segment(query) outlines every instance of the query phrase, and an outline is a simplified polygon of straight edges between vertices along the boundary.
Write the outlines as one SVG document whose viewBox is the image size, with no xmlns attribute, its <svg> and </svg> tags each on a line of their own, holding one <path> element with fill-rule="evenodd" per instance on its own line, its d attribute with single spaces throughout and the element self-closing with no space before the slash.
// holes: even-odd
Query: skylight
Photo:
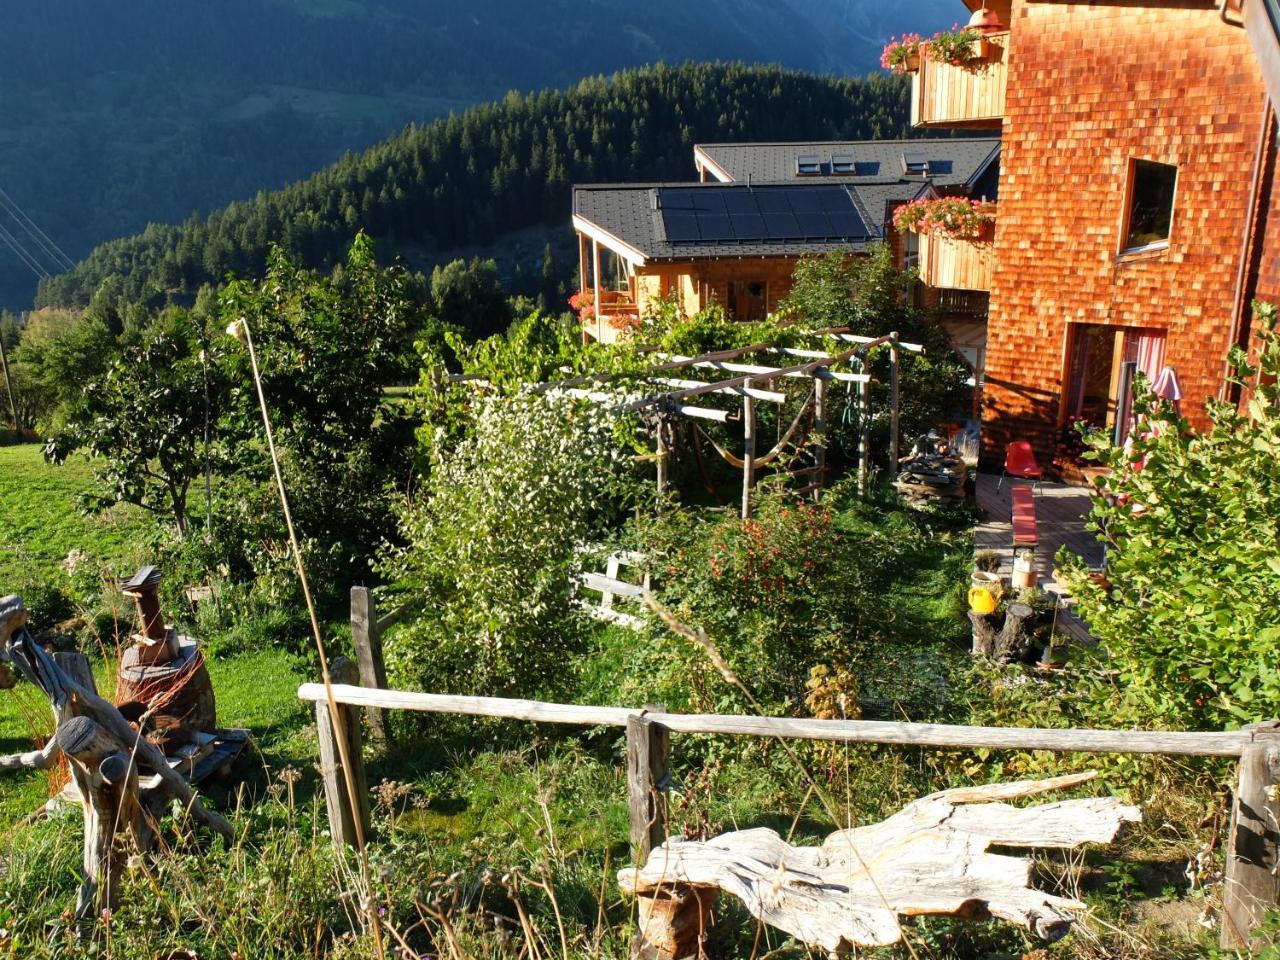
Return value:
<svg viewBox="0 0 1280 960">
<path fill-rule="evenodd" d="M 806 176 L 819 175 L 822 173 L 822 164 L 819 155 L 810 154 L 797 156 L 796 165 L 797 174 Z"/>
</svg>

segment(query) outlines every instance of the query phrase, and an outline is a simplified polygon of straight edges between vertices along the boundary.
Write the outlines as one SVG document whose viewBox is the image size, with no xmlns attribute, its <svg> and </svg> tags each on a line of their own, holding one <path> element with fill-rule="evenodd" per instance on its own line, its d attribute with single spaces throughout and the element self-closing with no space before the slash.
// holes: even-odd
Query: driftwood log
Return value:
<svg viewBox="0 0 1280 960">
<path fill-rule="evenodd" d="M 988 852 L 991 846 L 1064 849 L 1111 841 L 1123 823 L 1141 820 L 1140 810 L 1110 797 L 1078 799 L 1018 808 L 1003 801 L 1076 786 L 1094 777 L 1093 772 L 1050 779 L 947 790 L 924 797 L 883 822 L 831 834 L 821 846 L 794 847 L 770 829 L 744 830 L 701 842 L 672 838 L 652 852 L 643 867 L 619 872 L 621 890 L 640 897 L 644 936 L 651 942 L 670 941 L 666 954 L 681 956 L 678 934 L 657 929 L 645 900 L 686 900 L 698 907 L 707 897 L 689 898 L 689 891 L 723 891 L 738 897 L 755 917 L 813 947 L 832 952 L 898 943 L 902 938 L 901 916 L 948 915 L 1001 918 L 1051 941 L 1065 934 L 1084 903 L 1031 888 L 1031 859 Z M 675 918 L 687 929 L 689 918 Z"/>
<path fill-rule="evenodd" d="M 118 839 L 130 834 L 141 850 L 147 849 L 153 837 L 144 815 L 138 781 L 139 767 L 157 776 L 160 793 L 180 801 L 195 819 L 232 841 L 235 833 L 227 820 L 203 806 L 184 777 L 170 767 L 160 750 L 129 724 L 116 707 L 96 695 L 90 673 L 68 662 L 66 670 L 35 641 L 26 628 L 27 613 L 18 596 L 0 597 L 0 660 L 10 663 L 49 698 L 56 722 L 56 736 L 42 750 L 0 758 L 0 770 L 21 768 L 48 769 L 61 753 L 66 754 L 85 809 L 85 879 L 77 904 L 77 916 L 82 920 L 113 904 L 120 859 Z"/>
</svg>

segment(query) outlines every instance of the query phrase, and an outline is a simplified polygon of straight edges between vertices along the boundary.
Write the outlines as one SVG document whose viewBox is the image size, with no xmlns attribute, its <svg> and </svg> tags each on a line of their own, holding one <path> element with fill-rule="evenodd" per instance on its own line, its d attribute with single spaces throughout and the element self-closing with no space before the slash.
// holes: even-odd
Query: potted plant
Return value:
<svg viewBox="0 0 1280 960">
<path fill-rule="evenodd" d="M 894 213 L 894 227 L 900 232 L 910 232 L 939 235 L 953 239 L 980 242 L 990 240 L 993 234 L 997 206 L 991 202 L 958 197 L 918 198 L 897 208 Z"/>
<path fill-rule="evenodd" d="M 920 63 L 920 47 L 923 39 L 919 34 L 907 33 L 901 37 L 890 41 L 883 49 L 880 61 L 882 68 L 897 73 L 913 72 L 919 69 Z"/>
<path fill-rule="evenodd" d="M 989 44 L 981 31 L 967 26 L 962 28 L 957 24 L 949 31 L 941 31 L 922 44 L 921 52 L 931 60 L 956 66 L 967 66 L 986 60 L 990 55 Z"/>
</svg>

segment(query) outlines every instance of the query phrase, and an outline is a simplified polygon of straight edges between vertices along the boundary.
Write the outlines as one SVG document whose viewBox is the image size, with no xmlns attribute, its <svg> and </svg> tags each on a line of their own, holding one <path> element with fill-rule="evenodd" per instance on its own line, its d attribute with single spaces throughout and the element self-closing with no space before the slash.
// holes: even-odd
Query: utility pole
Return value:
<svg viewBox="0 0 1280 960">
<path fill-rule="evenodd" d="M 18 421 L 15 399 L 8 366 L 7 356 L 4 344 L 3 330 L 0 330 L 0 368 L 2 368 L 14 432 L 18 432 L 20 428 Z"/>
</svg>

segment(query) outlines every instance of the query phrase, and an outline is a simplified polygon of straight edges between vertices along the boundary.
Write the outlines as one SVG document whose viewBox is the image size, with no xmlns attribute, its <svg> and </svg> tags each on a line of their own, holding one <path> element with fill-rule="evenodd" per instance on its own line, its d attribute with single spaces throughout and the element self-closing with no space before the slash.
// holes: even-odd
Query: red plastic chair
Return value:
<svg viewBox="0 0 1280 960">
<path fill-rule="evenodd" d="M 1002 474 L 997 486 L 997 493 L 1000 489 L 1006 476 L 1032 480 L 1034 489 L 1038 488 L 1042 480 L 1042 471 L 1036 462 L 1032 448 L 1029 442 L 1020 440 L 1009 443 L 1006 448 L 1006 457 Z"/>
</svg>

